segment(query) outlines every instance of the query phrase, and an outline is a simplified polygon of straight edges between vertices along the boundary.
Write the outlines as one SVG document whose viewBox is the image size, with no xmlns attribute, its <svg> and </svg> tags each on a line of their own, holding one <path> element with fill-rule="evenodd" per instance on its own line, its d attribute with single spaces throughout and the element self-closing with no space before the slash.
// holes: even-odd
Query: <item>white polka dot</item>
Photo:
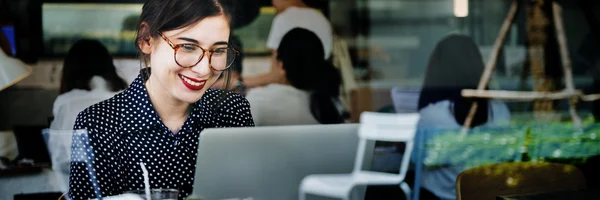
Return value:
<svg viewBox="0 0 600 200">
<path fill-rule="evenodd" d="M 234 93 L 211 89 L 207 90 L 200 101 L 194 103 L 192 111 L 185 123 L 176 134 L 171 133 L 167 127 L 160 121 L 148 97 L 140 75 L 134 82 L 124 91 L 116 95 L 112 98 L 91 106 L 79 114 L 76 120 L 74 129 L 85 129 L 89 132 L 87 137 L 78 137 L 74 135 L 72 147 L 72 157 L 69 195 L 73 199 L 96 198 L 95 191 L 99 191 L 102 196 L 121 194 L 126 191 L 144 189 L 143 178 L 138 162 L 143 162 L 150 171 L 151 188 L 173 188 L 181 191 L 180 200 L 190 194 L 192 187 L 200 132 L 206 128 L 219 127 L 254 126 L 248 101 L 243 97 Z M 96 183 L 91 180 L 96 180 L 99 187 L 93 188 Z M 92 169 L 91 175 L 88 169 Z"/>
</svg>

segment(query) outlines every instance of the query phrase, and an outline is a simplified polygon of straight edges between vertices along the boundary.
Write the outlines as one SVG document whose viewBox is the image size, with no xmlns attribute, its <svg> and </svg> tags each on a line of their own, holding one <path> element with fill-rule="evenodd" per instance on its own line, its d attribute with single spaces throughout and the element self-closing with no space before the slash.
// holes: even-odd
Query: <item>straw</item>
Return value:
<svg viewBox="0 0 600 200">
<path fill-rule="evenodd" d="M 151 200 L 150 188 L 149 181 L 149 177 L 148 172 L 144 164 L 145 163 L 140 162 L 141 167 L 143 172 L 145 188 L 146 199 L 149 200 Z"/>
</svg>

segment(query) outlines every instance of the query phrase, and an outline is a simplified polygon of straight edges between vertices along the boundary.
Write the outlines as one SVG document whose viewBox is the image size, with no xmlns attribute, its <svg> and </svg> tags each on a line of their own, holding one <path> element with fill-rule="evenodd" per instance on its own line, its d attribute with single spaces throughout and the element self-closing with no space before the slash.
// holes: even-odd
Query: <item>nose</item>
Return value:
<svg viewBox="0 0 600 200">
<path fill-rule="evenodd" d="M 205 77 L 211 73 L 211 69 L 209 65 L 210 65 L 209 59 L 209 55 L 207 54 L 205 55 L 204 55 L 201 61 L 196 65 L 191 68 L 192 71 L 198 74 L 203 77 Z"/>
</svg>

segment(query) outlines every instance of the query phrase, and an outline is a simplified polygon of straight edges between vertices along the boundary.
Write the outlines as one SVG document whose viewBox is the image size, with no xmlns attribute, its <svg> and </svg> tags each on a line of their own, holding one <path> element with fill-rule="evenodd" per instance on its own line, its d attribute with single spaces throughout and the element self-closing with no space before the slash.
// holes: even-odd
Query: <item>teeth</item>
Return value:
<svg viewBox="0 0 600 200">
<path fill-rule="evenodd" d="M 196 82 L 189 79 L 184 76 L 181 76 L 182 79 L 189 84 L 194 86 L 198 86 L 203 85 L 203 82 Z"/>
</svg>

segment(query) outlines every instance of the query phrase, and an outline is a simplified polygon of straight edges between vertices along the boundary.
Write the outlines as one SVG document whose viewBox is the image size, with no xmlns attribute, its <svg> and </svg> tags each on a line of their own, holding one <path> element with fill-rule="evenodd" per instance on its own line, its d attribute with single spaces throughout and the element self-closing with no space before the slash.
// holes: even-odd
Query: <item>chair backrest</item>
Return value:
<svg viewBox="0 0 600 200">
<path fill-rule="evenodd" d="M 405 150 L 403 154 L 402 161 L 399 172 L 395 177 L 401 182 L 405 177 L 413 147 L 413 143 L 419 117 L 419 113 L 409 113 L 395 114 L 385 113 L 363 112 L 361 115 L 361 121 L 358 133 L 359 135 L 359 145 L 354 168 L 354 172 L 364 171 L 360 168 L 362 168 L 365 157 L 371 157 L 366 155 L 366 148 L 369 140 L 374 141 L 403 142 L 405 143 Z"/>
<path fill-rule="evenodd" d="M 581 171 L 576 167 L 571 165 L 552 163 L 530 162 L 521 162 L 517 163 L 503 163 L 488 165 L 470 169 L 463 172 L 458 176 L 456 183 L 456 192 L 458 200 L 467 200 L 496 199 L 497 196 L 506 195 L 528 194 L 535 193 L 560 191 L 577 190 L 586 188 L 586 181 Z"/>
<path fill-rule="evenodd" d="M 73 134 L 73 130 L 61 130 L 43 129 L 42 134 L 44 137 L 51 159 L 52 165 L 52 169 L 56 176 L 59 182 L 60 187 L 62 192 L 68 191 L 69 175 L 70 170 L 71 152 L 71 147 Z"/>
</svg>

